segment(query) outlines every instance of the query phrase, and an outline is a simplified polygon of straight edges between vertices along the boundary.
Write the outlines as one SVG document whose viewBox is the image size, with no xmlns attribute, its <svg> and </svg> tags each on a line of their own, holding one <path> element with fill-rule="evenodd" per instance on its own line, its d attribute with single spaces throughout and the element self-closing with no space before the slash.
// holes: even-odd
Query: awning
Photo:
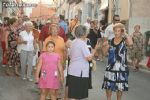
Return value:
<svg viewBox="0 0 150 100">
<path fill-rule="evenodd" d="M 108 8 L 108 0 L 101 0 L 101 6 L 99 10 L 104 10 Z"/>
</svg>

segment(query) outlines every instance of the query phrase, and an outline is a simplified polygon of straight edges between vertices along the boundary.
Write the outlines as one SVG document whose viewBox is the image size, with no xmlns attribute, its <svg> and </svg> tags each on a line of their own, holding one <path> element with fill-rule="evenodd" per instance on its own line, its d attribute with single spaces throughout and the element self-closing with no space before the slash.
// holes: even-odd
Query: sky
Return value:
<svg viewBox="0 0 150 100">
<path fill-rule="evenodd" d="M 49 5 L 53 3 L 53 0 L 41 0 L 42 3 L 44 4 L 48 4 Z M 23 0 L 24 2 L 29 3 L 36 3 L 40 2 L 40 0 Z M 32 8 L 27 8 L 25 9 L 25 13 L 28 17 L 32 11 Z"/>
</svg>

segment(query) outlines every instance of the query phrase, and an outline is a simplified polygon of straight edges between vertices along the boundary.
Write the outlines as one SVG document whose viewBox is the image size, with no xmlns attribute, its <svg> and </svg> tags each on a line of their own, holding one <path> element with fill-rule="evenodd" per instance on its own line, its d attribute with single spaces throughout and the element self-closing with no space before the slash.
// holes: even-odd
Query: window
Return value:
<svg viewBox="0 0 150 100">
<path fill-rule="evenodd" d="M 90 3 L 88 3 L 88 15 L 91 19 L 92 17 L 92 4 Z"/>
</svg>

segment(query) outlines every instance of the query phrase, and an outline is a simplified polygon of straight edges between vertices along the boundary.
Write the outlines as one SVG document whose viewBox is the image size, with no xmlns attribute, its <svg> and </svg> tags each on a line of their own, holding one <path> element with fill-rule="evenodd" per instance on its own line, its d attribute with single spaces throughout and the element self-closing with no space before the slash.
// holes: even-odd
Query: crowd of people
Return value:
<svg viewBox="0 0 150 100">
<path fill-rule="evenodd" d="M 121 100 L 122 95 L 123 91 L 128 91 L 128 80 L 129 70 L 127 62 L 127 53 L 132 61 L 133 67 L 136 71 L 139 70 L 139 62 L 143 59 L 144 53 L 144 38 L 140 30 L 140 25 L 136 25 L 134 28 L 135 32 L 130 35 L 126 33 L 125 25 L 121 24 L 119 15 L 114 15 L 112 23 L 109 26 L 103 19 L 99 22 L 96 20 L 92 20 L 89 18 L 87 18 L 87 22 L 82 26 L 77 16 L 69 22 L 65 20 L 63 15 L 58 16 L 54 15 L 40 28 L 36 26 L 38 26 L 36 21 L 32 21 L 26 16 L 22 18 L 11 18 L 5 17 L 1 23 L 0 21 L 0 52 L 2 55 L 1 59 L 3 67 L 5 67 L 6 75 L 10 76 L 14 75 L 21 78 L 24 81 L 28 80 L 28 81 L 37 83 L 40 90 L 40 100 L 44 100 L 49 97 L 53 100 L 57 100 L 62 91 L 59 91 L 63 88 L 64 95 L 61 97 L 65 100 L 78 100 L 88 98 L 88 90 L 92 88 L 92 71 L 94 64 L 94 60 L 103 61 L 107 55 L 108 61 L 104 76 L 104 80 L 101 88 L 106 90 L 107 100 L 111 100 L 112 91 L 116 92 L 117 100 Z"/>
</svg>

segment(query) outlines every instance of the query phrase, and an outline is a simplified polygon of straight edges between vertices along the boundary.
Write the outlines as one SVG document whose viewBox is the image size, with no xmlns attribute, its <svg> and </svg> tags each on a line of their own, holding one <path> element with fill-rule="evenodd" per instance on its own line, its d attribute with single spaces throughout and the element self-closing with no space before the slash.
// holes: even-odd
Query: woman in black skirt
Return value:
<svg viewBox="0 0 150 100">
<path fill-rule="evenodd" d="M 69 54 L 70 59 L 70 63 L 68 69 L 68 98 L 70 98 L 70 100 L 74 100 L 88 98 L 89 81 L 89 61 L 91 61 L 93 56 L 96 50 L 93 50 L 93 53 L 91 54 L 85 41 L 85 39 L 87 35 L 86 31 L 86 27 L 81 25 L 80 25 L 76 27 L 75 32 L 76 39 L 72 42 Z"/>
</svg>

